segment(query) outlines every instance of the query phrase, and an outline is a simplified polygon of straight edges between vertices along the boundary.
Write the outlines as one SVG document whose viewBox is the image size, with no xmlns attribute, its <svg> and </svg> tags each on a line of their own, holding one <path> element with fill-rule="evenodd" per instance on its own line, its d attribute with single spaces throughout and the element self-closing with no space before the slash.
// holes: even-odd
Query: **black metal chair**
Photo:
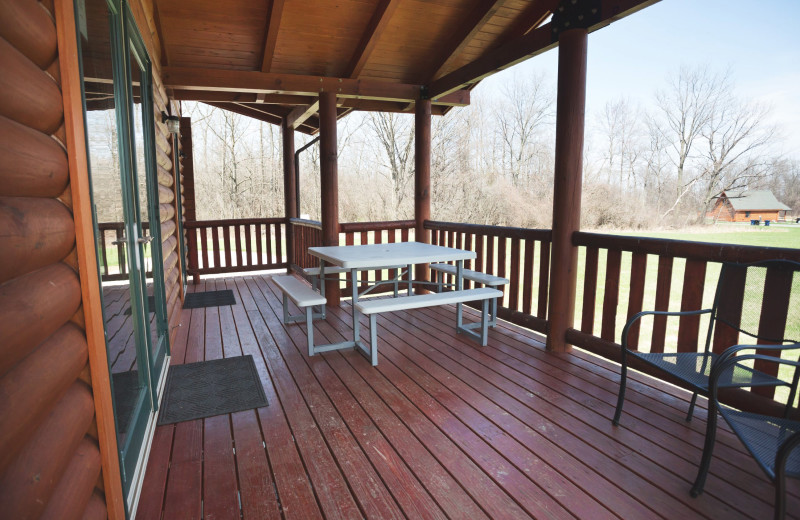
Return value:
<svg viewBox="0 0 800 520">
<path fill-rule="evenodd" d="M 708 395 L 709 376 L 714 363 L 720 363 L 740 352 L 742 347 L 725 348 L 738 343 L 740 334 L 754 339 L 754 343 L 776 345 L 800 341 L 800 263 L 786 260 L 769 260 L 750 264 L 724 263 L 721 268 L 713 304 L 710 309 L 674 312 L 660 311 L 643 311 L 633 316 L 626 324 L 622 332 L 620 389 L 613 424 L 618 426 L 624 402 L 627 378 L 628 357 L 632 356 L 680 380 L 693 391 L 686 421 L 691 420 L 698 394 Z M 704 351 L 668 353 L 653 353 L 631 350 L 628 345 L 630 328 L 644 316 L 698 316 L 706 314 L 710 316 Z M 720 387 L 742 387 L 775 386 L 789 384 L 774 376 L 738 363 L 729 377 L 719 381 Z M 792 295 L 793 286 L 797 287 Z"/>
<path fill-rule="evenodd" d="M 792 406 L 797 387 L 800 362 L 758 354 L 745 354 L 716 363 L 710 375 L 709 415 L 704 450 L 697 477 L 690 494 L 695 497 L 702 493 L 709 468 L 715 443 L 717 412 L 727 421 L 731 428 L 775 486 L 775 519 L 783 519 L 785 515 L 785 477 L 800 478 L 800 449 L 796 449 L 800 444 L 800 421 L 786 418 L 778 418 L 737 410 L 720 404 L 718 398 L 718 390 L 723 382 L 731 377 L 729 373 L 738 369 L 742 362 L 751 361 L 767 362 L 782 365 L 794 366 L 794 375 L 785 417 L 789 417 L 792 411 L 797 412 L 797 408 Z M 776 347 L 778 351 L 800 348 L 800 344 Z"/>
</svg>

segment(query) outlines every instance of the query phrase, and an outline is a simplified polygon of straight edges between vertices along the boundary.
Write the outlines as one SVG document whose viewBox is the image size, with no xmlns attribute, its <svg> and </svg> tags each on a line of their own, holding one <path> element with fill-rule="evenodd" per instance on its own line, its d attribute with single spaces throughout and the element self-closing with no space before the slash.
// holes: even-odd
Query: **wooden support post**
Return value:
<svg viewBox="0 0 800 520">
<path fill-rule="evenodd" d="M 195 187 L 193 168 L 193 156 L 191 124 L 191 118 L 187 117 L 180 117 L 180 132 L 179 136 L 181 143 L 181 152 L 184 154 L 182 168 L 183 179 L 182 183 L 184 198 L 183 206 L 185 222 L 192 222 L 196 221 Z M 196 270 L 192 277 L 192 283 L 195 284 L 199 283 L 201 277 L 196 272 L 199 266 L 198 255 L 198 246 L 196 236 L 196 230 L 192 229 L 187 233 L 187 265 L 190 270 Z"/>
<path fill-rule="evenodd" d="M 430 243 L 430 231 L 424 228 L 424 221 L 429 220 L 431 215 L 430 194 L 431 137 L 431 100 L 420 100 L 416 102 L 415 115 L 415 197 L 414 202 L 415 206 L 415 241 L 425 243 Z M 429 268 L 427 264 L 416 265 L 416 271 L 414 278 L 421 281 L 427 281 L 429 277 Z M 422 285 L 422 293 L 427 292 Z"/>
<path fill-rule="evenodd" d="M 550 277 L 550 298 L 547 327 L 547 350 L 563 352 L 571 350 L 571 346 L 566 343 L 565 332 L 573 326 L 575 296 L 577 276 L 577 248 L 572 245 L 572 234 L 580 228 L 580 213 L 585 114 L 587 51 L 588 30 L 579 28 L 561 32 L 559 40 L 559 50 L 554 192 L 552 238 L 552 253 Z"/>
<path fill-rule="evenodd" d="M 295 144 L 294 130 L 288 126 L 286 117 L 284 119 L 281 126 L 282 134 L 283 154 L 284 193 L 285 209 L 285 216 L 287 262 L 287 273 L 291 270 L 291 265 L 295 262 L 294 255 L 294 242 L 293 229 L 289 219 L 298 217 L 298 210 L 296 196 Z"/>
<path fill-rule="evenodd" d="M 338 196 L 337 129 L 336 92 L 323 92 L 319 94 L 320 102 L 320 167 L 322 246 L 337 246 L 339 231 L 338 208 Z M 326 284 L 327 305 L 338 306 L 340 299 L 340 290 L 338 281 L 328 280 Z"/>
</svg>

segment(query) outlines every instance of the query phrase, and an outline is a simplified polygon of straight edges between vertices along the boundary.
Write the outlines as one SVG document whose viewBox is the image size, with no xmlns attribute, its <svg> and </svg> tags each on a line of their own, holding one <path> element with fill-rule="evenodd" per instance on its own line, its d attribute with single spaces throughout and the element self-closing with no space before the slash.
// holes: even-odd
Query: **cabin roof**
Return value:
<svg viewBox="0 0 800 520">
<path fill-rule="evenodd" d="M 778 201 L 774 194 L 769 190 L 755 190 L 743 191 L 739 190 L 735 191 L 722 192 L 719 197 L 726 197 L 736 211 L 771 210 L 791 210 L 790 207 Z"/>
<path fill-rule="evenodd" d="M 580 5 L 552 0 L 302 0 L 199 0 L 189 3 L 182 0 L 155 0 L 153 13 L 165 87 L 171 88 L 175 99 L 201 101 L 276 124 L 288 116 L 299 132 L 314 133 L 320 128 L 313 106 L 322 90 L 337 90 L 340 117 L 354 110 L 413 112 L 416 99 L 432 99 L 432 114 L 445 114 L 452 106 L 469 105 L 469 91 L 481 78 L 557 46 L 557 35 L 571 11 L 580 8 L 591 12 L 590 32 L 654 3 L 658 0 L 587 0 Z M 556 11 L 555 22 L 549 18 Z"/>
</svg>

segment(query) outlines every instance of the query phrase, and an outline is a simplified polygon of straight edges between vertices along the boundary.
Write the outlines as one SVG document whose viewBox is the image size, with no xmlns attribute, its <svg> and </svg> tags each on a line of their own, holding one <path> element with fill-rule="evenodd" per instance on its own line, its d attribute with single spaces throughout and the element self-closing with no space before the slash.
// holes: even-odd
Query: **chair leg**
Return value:
<svg viewBox="0 0 800 520">
<path fill-rule="evenodd" d="M 692 397 L 687 415 L 686 420 L 686 422 L 690 422 L 692 419 L 695 406 L 698 394 L 697 392 L 694 392 Z"/>
<path fill-rule="evenodd" d="M 621 367 L 621 372 L 620 385 L 618 397 L 618 401 L 614 417 L 612 422 L 614 426 L 618 426 L 623 407 L 625 395 L 626 388 L 627 372 L 627 366 L 624 358 Z"/>
<path fill-rule="evenodd" d="M 785 502 L 785 478 L 783 474 L 779 475 L 776 474 L 775 485 L 775 495 L 774 518 L 776 520 L 783 520 L 785 516 L 785 511 L 786 507 Z"/>
<path fill-rule="evenodd" d="M 703 491 L 704 486 L 707 475 L 709 469 L 715 443 L 716 426 L 718 418 L 716 408 L 712 399 L 709 403 L 706 436 L 703 453 L 695 482 L 691 490 L 691 495 L 695 497 L 699 496 Z"/>
</svg>

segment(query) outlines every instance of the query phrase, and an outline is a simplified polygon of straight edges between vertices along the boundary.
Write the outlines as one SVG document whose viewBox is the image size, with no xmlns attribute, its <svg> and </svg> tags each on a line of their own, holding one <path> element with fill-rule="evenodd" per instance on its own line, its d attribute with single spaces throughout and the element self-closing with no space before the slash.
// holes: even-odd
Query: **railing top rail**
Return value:
<svg viewBox="0 0 800 520">
<path fill-rule="evenodd" d="M 689 242 L 680 240 L 622 236 L 582 232 L 575 232 L 572 237 L 573 245 L 618 250 L 703 261 L 718 262 L 738 262 L 745 263 L 771 259 L 783 259 L 800 261 L 800 249 L 697 242 Z"/>
<path fill-rule="evenodd" d="M 340 223 L 340 232 L 344 233 L 389 230 L 412 228 L 416 225 L 414 220 L 400 220 L 398 221 L 384 221 L 362 222 Z"/>
<path fill-rule="evenodd" d="M 290 218 L 289 221 L 292 224 L 302 226 L 310 227 L 320 229 L 322 229 L 321 222 L 312 220 L 296 218 Z"/>
<path fill-rule="evenodd" d="M 242 225 L 267 224 L 284 223 L 286 218 L 280 217 L 257 217 L 255 218 L 229 219 L 212 220 L 190 221 L 184 221 L 184 228 L 196 228 L 221 226 Z"/>
<path fill-rule="evenodd" d="M 548 229 L 533 229 L 514 227 L 458 223 L 426 220 L 423 226 L 427 229 L 435 230 L 454 231 L 476 234 L 489 235 L 510 238 L 530 239 L 544 241 L 551 241 L 552 231 Z"/>
</svg>

